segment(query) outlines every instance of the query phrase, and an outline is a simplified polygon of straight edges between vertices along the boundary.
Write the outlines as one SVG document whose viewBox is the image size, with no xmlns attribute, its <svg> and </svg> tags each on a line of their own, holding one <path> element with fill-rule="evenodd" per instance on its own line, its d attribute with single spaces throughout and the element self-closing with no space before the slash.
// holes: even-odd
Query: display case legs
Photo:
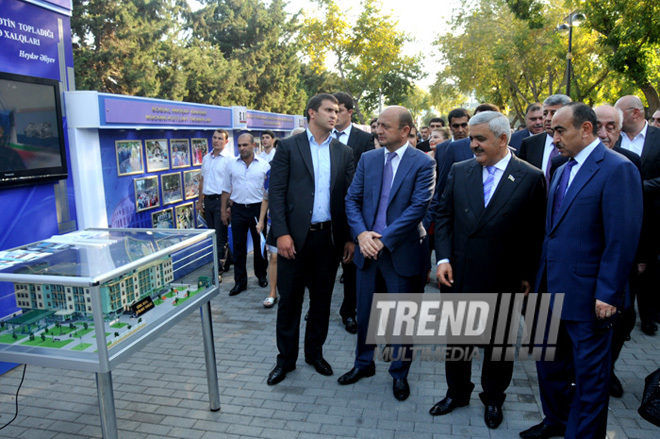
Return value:
<svg viewBox="0 0 660 439">
<path fill-rule="evenodd" d="M 202 330 L 207 376 L 208 389 L 210 404 L 210 411 L 216 411 L 220 410 L 220 403 L 216 361 L 210 306 L 210 302 L 206 302 L 201 308 Z"/>
<path fill-rule="evenodd" d="M 115 408 L 111 373 L 109 372 L 104 373 L 98 372 L 96 375 L 97 386 L 102 434 L 104 439 L 118 439 L 117 422 Z"/>
</svg>

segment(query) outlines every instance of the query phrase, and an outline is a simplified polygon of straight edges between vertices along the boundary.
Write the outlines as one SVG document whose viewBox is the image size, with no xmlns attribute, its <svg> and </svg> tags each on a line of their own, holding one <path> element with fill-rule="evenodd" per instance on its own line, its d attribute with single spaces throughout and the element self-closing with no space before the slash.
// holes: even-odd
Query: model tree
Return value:
<svg viewBox="0 0 660 439">
<path fill-rule="evenodd" d="M 40 335 L 42 342 L 45 342 L 46 338 L 45 334 L 43 333 L 41 333 L 41 337 Z"/>
</svg>

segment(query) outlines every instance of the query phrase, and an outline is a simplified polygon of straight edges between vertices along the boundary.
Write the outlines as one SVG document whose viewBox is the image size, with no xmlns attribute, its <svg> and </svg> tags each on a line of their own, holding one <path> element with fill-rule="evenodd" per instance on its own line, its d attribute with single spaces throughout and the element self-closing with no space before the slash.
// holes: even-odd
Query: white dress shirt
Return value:
<svg viewBox="0 0 660 439">
<path fill-rule="evenodd" d="M 334 136 L 329 135 L 322 144 L 319 145 L 309 129 L 307 129 L 307 134 L 310 146 L 310 150 L 312 158 L 315 184 L 314 189 L 314 199 L 311 224 L 326 222 L 331 220 L 330 201 L 330 191 L 331 169 L 329 146 Z"/>
<path fill-rule="evenodd" d="M 499 183 L 511 159 L 511 153 L 508 149 L 506 156 L 494 165 L 493 165 L 496 169 L 494 176 L 493 185 L 491 189 L 491 199 L 494 194 Z M 488 171 L 487 167 L 483 166 L 482 169 L 482 182 L 485 183 L 488 176 Z"/>
<path fill-rule="evenodd" d="M 626 133 L 622 132 L 622 136 L 621 148 L 629 150 L 635 153 L 641 157 L 643 150 L 646 135 L 648 127 L 648 122 L 645 121 L 644 127 L 631 141 Z"/>
<path fill-rule="evenodd" d="M 392 172 L 392 184 L 395 178 L 398 167 L 402 159 L 407 147 L 411 146 L 408 141 L 405 144 L 393 152 L 396 154 L 391 160 Z M 389 152 L 387 148 L 382 148 L 384 152 L 384 167 L 387 161 L 387 156 Z"/>
<path fill-rule="evenodd" d="M 352 123 L 349 123 L 349 124 L 345 129 L 340 131 L 338 130 L 334 130 L 333 133 L 333 137 L 334 137 L 342 143 L 347 145 L 348 139 L 349 139 L 352 127 Z"/>
<path fill-rule="evenodd" d="M 214 156 L 213 152 L 209 152 L 203 158 L 201 172 L 203 179 L 203 195 L 221 195 L 223 178 L 225 174 L 227 159 L 224 155 L 220 154 L 218 156 Z"/>
<path fill-rule="evenodd" d="M 553 137 L 549 135 L 546 132 L 546 139 L 544 151 L 543 155 L 542 168 L 543 173 L 547 175 L 548 162 L 550 157 L 550 155 L 554 147 L 553 142 Z"/>
<path fill-rule="evenodd" d="M 583 164 L 596 147 L 600 142 L 600 138 L 596 138 L 593 142 L 588 145 L 573 158 L 577 163 L 572 167 L 566 191 L 568 191 L 573 180 L 576 175 Z"/>
<path fill-rule="evenodd" d="M 270 169 L 270 165 L 266 161 L 255 156 L 248 167 L 240 157 L 228 160 L 225 175 L 222 186 L 222 192 L 230 193 L 230 200 L 239 204 L 251 204 L 260 203 L 263 198 L 263 188 L 266 175 Z"/>
<path fill-rule="evenodd" d="M 266 153 L 266 151 L 265 150 L 260 153 L 259 153 L 258 157 L 261 159 L 265 160 L 268 164 L 269 163 L 273 160 L 276 150 L 274 147 L 272 147 L 270 153 Z"/>
</svg>

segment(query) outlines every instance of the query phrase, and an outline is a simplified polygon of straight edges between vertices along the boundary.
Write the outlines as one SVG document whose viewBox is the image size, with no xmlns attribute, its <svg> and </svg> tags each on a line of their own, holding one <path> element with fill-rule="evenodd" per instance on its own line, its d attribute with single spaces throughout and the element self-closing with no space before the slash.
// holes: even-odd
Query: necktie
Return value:
<svg viewBox="0 0 660 439">
<path fill-rule="evenodd" d="M 375 232 L 381 234 L 387 225 L 386 218 L 386 214 L 392 182 L 393 176 L 392 160 L 397 153 L 392 152 L 388 152 L 386 163 L 384 167 L 380 198 L 379 201 L 377 213 L 373 228 Z"/>
<path fill-rule="evenodd" d="M 341 138 L 344 133 L 343 131 L 339 131 L 335 130 L 334 134 L 336 139 L 341 142 Z"/>
<path fill-rule="evenodd" d="M 550 174 L 552 163 L 552 159 L 558 155 L 559 155 L 559 152 L 557 148 L 553 142 L 552 145 L 552 149 L 549 156 L 546 168 L 545 174 L 546 178 L 546 183 L 547 183 L 546 187 L 549 187 L 550 179 Z"/>
<path fill-rule="evenodd" d="M 558 214 L 565 196 L 567 189 L 572 167 L 578 163 L 574 159 L 570 159 L 567 163 L 562 173 L 561 178 L 556 190 L 553 202 L 552 219 L 553 225 Z"/>
<path fill-rule="evenodd" d="M 484 206 L 487 206 L 492 196 L 493 189 L 495 176 L 496 166 L 489 166 L 485 169 L 487 169 L 488 175 L 484 183 L 483 192 L 484 190 Z"/>
</svg>

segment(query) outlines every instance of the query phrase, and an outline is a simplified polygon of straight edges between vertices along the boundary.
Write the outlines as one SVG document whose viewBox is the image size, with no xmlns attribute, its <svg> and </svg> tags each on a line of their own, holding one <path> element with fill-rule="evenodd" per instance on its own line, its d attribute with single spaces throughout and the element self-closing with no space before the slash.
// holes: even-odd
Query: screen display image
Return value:
<svg viewBox="0 0 660 439">
<path fill-rule="evenodd" d="M 27 184 L 43 180 L 62 179 L 67 177 L 67 171 L 63 132 L 59 84 L 54 80 L 9 74 L 0 72 L 0 186 L 7 186 Z"/>
</svg>

